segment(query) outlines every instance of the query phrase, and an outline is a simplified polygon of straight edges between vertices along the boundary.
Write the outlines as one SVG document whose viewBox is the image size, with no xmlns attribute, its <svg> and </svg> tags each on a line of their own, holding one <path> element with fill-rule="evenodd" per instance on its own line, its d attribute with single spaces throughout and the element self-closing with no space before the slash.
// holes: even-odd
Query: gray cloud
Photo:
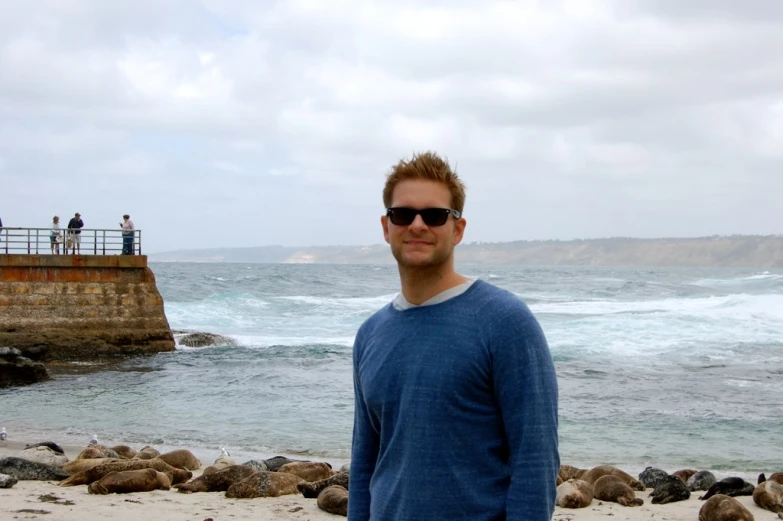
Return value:
<svg viewBox="0 0 783 521">
<path fill-rule="evenodd" d="M 181 247 L 376 243 L 382 240 L 378 223 L 382 178 L 392 163 L 416 150 L 434 149 L 449 157 L 468 184 L 468 241 L 617 236 L 682 236 L 721 233 L 780 233 L 777 193 L 783 193 L 783 72 L 778 55 L 783 45 L 783 4 L 777 1 L 635 1 L 483 2 L 316 2 L 164 1 L 82 2 L 9 2 L 0 21 L 0 213 L 6 226 L 46 226 L 52 214 L 83 213 L 87 227 L 113 228 L 118 216 L 129 212 L 144 231 L 149 252 Z"/>
</svg>

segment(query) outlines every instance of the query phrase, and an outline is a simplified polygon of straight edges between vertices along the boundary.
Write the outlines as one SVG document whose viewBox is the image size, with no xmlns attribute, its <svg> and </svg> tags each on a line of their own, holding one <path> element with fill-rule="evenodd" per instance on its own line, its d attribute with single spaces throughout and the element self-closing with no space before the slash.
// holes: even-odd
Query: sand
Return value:
<svg viewBox="0 0 783 521">
<path fill-rule="evenodd" d="M 223 493 L 205 493 L 183 494 L 174 490 L 127 494 L 97 495 L 88 494 L 86 486 L 59 487 L 56 482 L 20 481 L 10 489 L 0 489 L 0 520 L 80 521 L 85 520 L 140 521 L 202 521 L 210 519 L 214 521 L 252 519 L 257 521 L 272 520 L 333 520 L 343 518 L 322 511 L 317 507 L 315 499 L 307 499 L 299 495 L 239 500 L 226 498 Z M 694 493 L 689 500 L 663 505 L 654 505 L 649 502 L 650 489 L 636 494 L 645 501 L 641 507 L 624 507 L 618 504 L 594 500 L 590 506 L 582 509 L 563 509 L 557 506 L 553 517 L 554 521 L 605 521 L 607 517 L 614 521 L 696 521 L 703 502 L 697 499 L 701 493 Z M 752 512 L 756 520 L 781 521 L 777 515 L 756 506 L 750 496 L 736 498 Z M 24 447 L 24 443 L 6 441 L 0 443 L 0 457 L 15 455 Z M 79 451 L 79 447 L 63 447 L 68 457 L 72 460 Z M 199 470 L 194 472 L 194 476 L 201 474 Z M 203 462 L 205 466 L 212 462 Z"/>
</svg>

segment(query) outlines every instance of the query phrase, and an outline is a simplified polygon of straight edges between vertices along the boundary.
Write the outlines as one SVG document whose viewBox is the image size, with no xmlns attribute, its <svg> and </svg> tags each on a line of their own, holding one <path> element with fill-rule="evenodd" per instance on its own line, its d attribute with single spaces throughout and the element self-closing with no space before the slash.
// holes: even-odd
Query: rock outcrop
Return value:
<svg viewBox="0 0 783 521">
<path fill-rule="evenodd" d="M 50 379 L 47 371 L 43 364 L 29 359 L 23 356 L 19 350 L 7 347 L 0 347 L 0 388 L 25 385 L 41 382 Z"/>
</svg>

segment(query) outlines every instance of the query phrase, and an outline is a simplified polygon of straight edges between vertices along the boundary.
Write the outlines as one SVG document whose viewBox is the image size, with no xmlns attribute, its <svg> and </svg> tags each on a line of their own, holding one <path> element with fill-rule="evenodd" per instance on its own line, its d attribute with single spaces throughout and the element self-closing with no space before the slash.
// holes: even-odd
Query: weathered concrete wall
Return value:
<svg viewBox="0 0 783 521">
<path fill-rule="evenodd" d="M 92 359 L 109 356 L 143 354 L 174 350 L 174 339 L 164 312 L 163 300 L 156 286 L 154 274 L 147 266 L 146 256 L 44 255 L 0 255 L 0 346 L 17 347 L 25 356 L 38 360 Z"/>
</svg>

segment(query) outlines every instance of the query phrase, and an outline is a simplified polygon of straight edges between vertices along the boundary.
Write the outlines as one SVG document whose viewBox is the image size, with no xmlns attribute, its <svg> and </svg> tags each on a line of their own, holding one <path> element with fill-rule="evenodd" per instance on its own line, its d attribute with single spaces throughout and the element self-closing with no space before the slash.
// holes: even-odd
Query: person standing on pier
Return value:
<svg viewBox="0 0 783 521">
<path fill-rule="evenodd" d="M 59 224 L 59 217 L 54 215 L 53 222 L 51 227 L 50 236 L 51 250 L 52 254 L 60 254 L 60 244 L 62 241 L 62 235 L 61 230 Z"/>
<path fill-rule="evenodd" d="M 84 225 L 79 212 L 77 212 L 73 218 L 71 218 L 68 224 L 69 239 L 72 249 L 72 254 L 80 253 L 81 233 L 81 229 Z M 65 253 L 67 254 L 68 249 L 66 245 Z"/>
<path fill-rule="evenodd" d="M 135 227 L 128 214 L 124 214 L 123 217 L 124 222 L 119 223 L 122 230 L 123 246 L 122 255 L 134 255 L 134 233 Z"/>
</svg>

